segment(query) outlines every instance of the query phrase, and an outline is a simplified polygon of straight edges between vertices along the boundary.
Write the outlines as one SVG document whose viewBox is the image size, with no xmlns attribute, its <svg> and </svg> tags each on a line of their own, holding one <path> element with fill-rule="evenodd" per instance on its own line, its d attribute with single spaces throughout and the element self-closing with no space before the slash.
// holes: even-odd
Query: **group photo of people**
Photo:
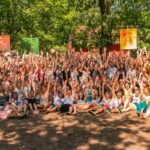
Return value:
<svg viewBox="0 0 150 150">
<path fill-rule="evenodd" d="M 150 0 L 0 0 L 0 150 L 150 150 Z"/>
<path fill-rule="evenodd" d="M 32 115 L 37 115 L 40 113 L 44 113 L 52 115 L 52 112 L 60 113 L 64 113 L 67 115 L 82 115 L 82 113 L 89 113 L 93 116 L 103 113 L 125 113 L 129 111 L 133 113 L 137 113 L 137 117 L 147 119 L 150 115 L 150 51 L 137 50 L 137 56 L 135 57 L 131 56 L 130 51 L 128 55 L 119 57 L 115 56 L 111 56 L 108 50 L 104 47 L 103 53 L 92 56 L 90 52 L 86 55 L 83 55 L 84 52 L 77 55 L 73 52 L 66 55 L 54 56 L 50 54 L 32 54 L 34 53 L 19 55 L 10 55 L 0 58 L 0 119 L 17 118 L 22 119 L 27 118 Z"/>
</svg>

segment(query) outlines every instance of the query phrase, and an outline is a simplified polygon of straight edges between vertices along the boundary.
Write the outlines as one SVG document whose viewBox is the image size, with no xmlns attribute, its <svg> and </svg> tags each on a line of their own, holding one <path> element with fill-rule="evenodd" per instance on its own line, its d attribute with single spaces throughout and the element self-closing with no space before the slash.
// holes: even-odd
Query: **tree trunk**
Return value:
<svg viewBox="0 0 150 150">
<path fill-rule="evenodd" d="M 102 15 L 110 15 L 111 13 L 112 0 L 99 0 L 99 6 L 101 14 Z"/>
<path fill-rule="evenodd" d="M 106 45 L 100 45 L 100 49 L 102 49 L 104 47 L 108 47 L 110 44 L 109 40 L 110 42 L 111 40 L 110 41 L 111 36 L 110 38 L 110 33 L 104 33 L 104 29 L 107 27 L 104 27 L 104 23 L 108 23 L 107 22 L 106 20 L 108 15 L 111 15 L 111 12 L 112 0 L 99 0 L 99 4 L 98 2 L 101 14 L 101 23 L 102 21 L 101 28 L 101 39 L 108 39 L 108 42 L 104 44 Z"/>
</svg>

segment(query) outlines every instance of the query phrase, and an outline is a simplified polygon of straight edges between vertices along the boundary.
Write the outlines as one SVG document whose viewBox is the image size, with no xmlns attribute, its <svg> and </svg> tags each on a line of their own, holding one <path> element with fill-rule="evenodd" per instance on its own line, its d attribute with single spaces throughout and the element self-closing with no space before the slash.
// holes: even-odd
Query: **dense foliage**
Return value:
<svg viewBox="0 0 150 150">
<path fill-rule="evenodd" d="M 58 46 L 65 46 L 68 42 L 69 36 L 72 35 L 72 41 L 77 48 L 78 49 L 82 47 L 90 49 L 92 47 L 102 47 L 119 41 L 119 30 L 122 28 L 138 28 L 138 39 L 139 47 L 143 47 L 145 46 L 150 47 L 150 22 L 149 18 L 150 14 L 150 0 L 85 0 L 0 0 L 0 28 L 2 33 L 11 35 L 12 49 L 20 49 L 22 41 L 24 37 L 38 37 L 40 40 L 40 46 L 41 50 L 48 50 L 53 47 Z"/>
</svg>

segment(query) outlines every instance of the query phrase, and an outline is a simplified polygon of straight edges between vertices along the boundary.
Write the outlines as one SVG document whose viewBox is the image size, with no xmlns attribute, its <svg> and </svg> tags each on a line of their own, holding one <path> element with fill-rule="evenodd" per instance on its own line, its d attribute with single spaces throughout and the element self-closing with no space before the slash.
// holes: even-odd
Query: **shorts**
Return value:
<svg viewBox="0 0 150 150">
<path fill-rule="evenodd" d="M 57 107 L 59 105 L 60 107 L 61 103 L 59 102 L 55 102 L 57 103 L 52 103 L 52 105 L 50 106 Z"/>
<path fill-rule="evenodd" d="M 98 104 L 96 100 L 94 100 L 90 103 L 94 104 Z"/>
<path fill-rule="evenodd" d="M 131 104 L 135 110 L 137 109 L 138 103 L 131 103 Z"/>
<path fill-rule="evenodd" d="M 69 107 L 72 105 L 68 104 L 63 104 L 60 109 L 60 112 L 64 113 L 69 111 Z"/>
<path fill-rule="evenodd" d="M 102 105 L 101 104 L 97 104 L 98 107 L 102 107 Z"/>
<path fill-rule="evenodd" d="M 107 104 L 103 105 L 102 106 L 102 107 L 104 110 L 109 109 L 109 105 Z"/>
<path fill-rule="evenodd" d="M 121 109 L 122 110 L 120 106 L 116 107 L 113 107 L 108 109 L 113 110 L 118 109 L 120 113 L 121 111 L 122 113 Z"/>
<path fill-rule="evenodd" d="M 54 107 L 53 108 L 57 106 L 55 104 L 51 104 L 50 107 Z"/>
<path fill-rule="evenodd" d="M 91 103 L 93 101 L 89 100 L 86 100 L 86 103 Z"/>
<path fill-rule="evenodd" d="M 28 99 L 29 104 L 36 104 L 36 99 Z"/>
<path fill-rule="evenodd" d="M 77 105 L 81 105 L 85 104 L 85 102 L 78 102 Z"/>
<path fill-rule="evenodd" d="M 137 113 L 141 113 L 143 109 L 144 110 L 147 110 L 148 106 L 145 101 L 143 101 L 139 103 L 137 107 Z"/>
<path fill-rule="evenodd" d="M 40 104 L 40 98 L 36 98 L 36 104 Z"/>
<path fill-rule="evenodd" d="M 119 107 L 110 107 L 111 110 L 117 109 Z"/>
<path fill-rule="evenodd" d="M 0 110 L 4 110 L 4 106 L 0 106 Z"/>
<path fill-rule="evenodd" d="M 41 100 L 40 104 L 46 106 L 48 105 L 48 101 L 46 100 Z"/>
</svg>

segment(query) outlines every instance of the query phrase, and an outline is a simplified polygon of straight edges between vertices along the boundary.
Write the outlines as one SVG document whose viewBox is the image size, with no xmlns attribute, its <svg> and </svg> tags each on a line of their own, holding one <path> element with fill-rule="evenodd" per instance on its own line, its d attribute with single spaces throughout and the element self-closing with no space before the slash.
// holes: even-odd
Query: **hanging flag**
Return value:
<svg viewBox="0 0 150 150">
<path fill-rule="evenodd" d="M 26 52 L 32 52 L 36 54 L 39 54 L 39 39 L 37 38 L 25 38 L 23 43 L 23 47 L 28 51 Z"/>
<path fill-rule="evenodd" d="M 7 49 L 10 50 L 10 36 L 8 35 L 1 35 L 0 38 L 0 50 L 6 49 L 5 50 Z"/>
<path fill-rule="evenodd" d="M 137 29 L 123 29 L 121 30 L 120 31 L 120 49 L 137 49 Z"/>
</svg>

